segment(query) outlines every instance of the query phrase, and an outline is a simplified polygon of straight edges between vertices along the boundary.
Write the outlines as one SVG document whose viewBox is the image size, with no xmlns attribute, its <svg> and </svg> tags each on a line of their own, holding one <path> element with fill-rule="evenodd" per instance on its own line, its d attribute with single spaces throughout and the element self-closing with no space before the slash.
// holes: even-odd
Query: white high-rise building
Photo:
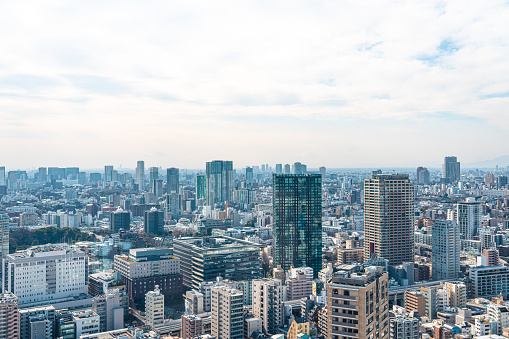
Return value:
<svg viewBox="0 0 509 339">
<path fill-rule="evenodd" d="M 164 296 L 161 292 L 157 284 L 154 291 L 147 292 L 145 299 L 145 307 L 146 319 L 145 324 L 153 327 L 160 324 L 164 323 Z"/>
<path fill-rule="evenodd" d="M 3 261 L 9 253 L 9 216 L 4 213 L 0 213 L 0 263 L 2 263 L 2 268 L 0 271 L 0 281 L 3 287 L 4 266 Z"/>
<path fill-rule="evenodd" d="M 281 281 L 277 279 L 258 279 L 253 281 L 253 298 L 252 307 L 254 315 L 262 320 L 262 328 L 265 333 L 276 334 L 279 326 L 282 326 L 282 305 L 283 297 Z"/>
<path fill-rule="evenodd" d="M 138 184 L 139 190 L 140 191 L 144 191 L 145 189 L 145 178 L 144 165 L 144 161 L 139 161 L 137 162 L 136 173 L 136 183 Z"/>
<path fill-rule="evenodd" d="M 456 219 L 459 226 L 462 239 L 472 239 L 473 236 L 477 235 L 477 230 L 481 227 L 482 207 L 480 202 L 475 201 L 475 198 L 467 198 L 465 202 L 461 202 L 457 204 Z"/>
<path fill-rule="evenodd" d="M 243 339 L 243 295 L 241 291 L 227 286 L 215 286 L 211 288 L 211 334 L 218 339 Z"/>
<path fill-rule="evenodd" d="M 85 253 L 66 244 L 52 244 L 50 245 L 37 246 L 26 250 L 7 255 L 5 261 L 6 291 L 13 293 L 18 297 L 19 305 L 27 306 L 31 304 L 37 304 L 41 302 L 55 300 L 89 292 L 86 278 L 87 257 Z"/>
<path fill-rule="evenodd" d="M 456 222 L 452 220 L 436 220 L 432 227 L 432 275 L 434 280 L 453 279 L 458 278 L 460 270 L 460 250 L 461 246 L 460 241 L 460 229 Z"/>
</svg>

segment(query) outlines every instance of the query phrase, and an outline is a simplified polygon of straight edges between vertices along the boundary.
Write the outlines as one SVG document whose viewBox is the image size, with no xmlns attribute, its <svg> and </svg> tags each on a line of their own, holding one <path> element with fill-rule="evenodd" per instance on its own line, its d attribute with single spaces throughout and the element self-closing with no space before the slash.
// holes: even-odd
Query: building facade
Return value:
<svg viewBox="0 0 509 339">
<path fill-rule="evenodd" d="M 455 279 L 459 278 L 460 268 L 460 229 L 456 222 L 452 220 L 436 220 L 432 227 L 432 276 L 434 280 Z"/>
<path fill-rule="evenodd" d="M 241 291 L 224 286 L 211 287 L 211 334 L 218 339 L 243 339 L 243 295 Z"/>
</svg>

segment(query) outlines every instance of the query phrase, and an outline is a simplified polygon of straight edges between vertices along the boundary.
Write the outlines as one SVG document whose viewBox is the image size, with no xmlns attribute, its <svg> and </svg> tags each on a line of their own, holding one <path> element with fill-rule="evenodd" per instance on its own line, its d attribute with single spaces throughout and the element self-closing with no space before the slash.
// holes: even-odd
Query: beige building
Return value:
<svg viewBox="0 0 509 339">
<path fill-rule="evenodd" d="M 287 334 L 287 339 L 297 339 L 299 334 L 302 334 L 309 335 L 309 322 L 307 322 L 301 319 L 298 320 L 294 319 L 290 326 L 290 327 Z"/>
<path fill-rule="evenodd" d="M 253 302 L 252 307 L 254 315 L 262 319 L 262 327 L 264 333 L 277 334 L 278 327 L 282 325 L 282 305 L 283 297 L 281 281 L 276 279 L 258 279 L 253 281 Z"/>
<path fill-rule="evenodd" d="M 388 290 L 388 273 L 382 271 L 380 267 L 369 266 L 365 268 L 360 265 L 347 271 L 340 272 L 340 276 L 335 276 L 327 286 L 327 332 L 326 337 L 331 339 L 358 338 L 389 339 L 389 313 Z"/>
<path fill-rule="evenodd" d="M 338 264 L 342 265 L 343 264 L 350 264 L 353 262 L 360 263 L 364 262 L 364 249 L 362 248 L 354 248 L 352 249 L 340 249 L 337 251 L 338 255 Z"/>
<path fill-rule="evenodd" d="M 422 295 L 423 294 L 417 291 L 406 291 L 405 294 L 405 309 L 407 314 L 408 314 L 413 311 L 414 311 L 418 312 L 421 317 L 426 315 L 426 297 Z"/>
<path fill-rule="evenodd" d="M 444 282 L 444 288 L 447 292 L 449 297 L 449 306 L 459 308 L 465 308 L 467 301 L 467 288 L 464 282 Z"/>
<path fill-rule="evenodd" d="M 217 339 L 243 339 L 243 295 L 242 291 L 226 286 L 213 286 L 211 289 L 211 334 Z"/>
<path fill-rule="evenodd" d="M 10 293 L 0 294 L 0 337 L 7 339 L 16 339 L 20 338 L 20 318 L 18 310 L 18 302 L 17 298 L 14 294 Z"/>
<path fill-rule="evenodd" d="M 414 188 L 409 179 L 408 174 L 374 174 L 372 178 L 364 180 L 364 257 L 366 261 L 374 255 L 380 258 L 389 260 L 390 266 L 414 261 Z"/>
<path fill-rule="evenodd" d="M 146 293 L 145 302 L 145 309 L 146 317 L 145 324 L 153 327 L 162 324 L 164 321 L 164 296 L 161 292 L 157 284 L 154 291 L 150 291 Z"/>
</svg>

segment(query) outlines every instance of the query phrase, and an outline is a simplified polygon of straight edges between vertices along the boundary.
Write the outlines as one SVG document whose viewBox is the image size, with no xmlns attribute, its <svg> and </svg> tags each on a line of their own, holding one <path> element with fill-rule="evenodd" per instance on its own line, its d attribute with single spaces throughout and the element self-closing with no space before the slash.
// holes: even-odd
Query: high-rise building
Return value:
<svg viewBox="0 0 509 339">
<path fill-rule="evenodd" d="M 105 290 L 105 293 L 94 297 L 92 310 L 100 316 L 100 332 L 116 330 L 124 328 L 124 310 L 122 306 L 122 298 L 120 290 L 115 288 Z"/>
<path fill-rule="evenodd" d="M 418 167 L 417 170 L 416 175 L 417 173 L 416 179 L 416 183 L 419 184 L 429 184 L 430 179 L 430 175 L 428 169 L 425 167 Z"/>
<path fill-rule="evenodd" d="M 215 286 L 211 288 L 211 334 L 218 339 L 243 339 L 243 295 L 241 291 L 225 286 Z"/>
<path fill-rule="evenodd" d="M 319 172 L 323 179 L 325 177 L 326 173 L 326 167 L 323 166 L 319 168 Z"/>
<path fill-rule="evenodd" d="M 253 181 L 253 168 L 251 167 L 246 167 L 245 171 L 245 175 L 246 181 L 251 182 Z"/>
<path fill-rule="evenodd" d="M 38 182 L 43 184 L 47 182 L 47 168 L 45 167 L 40 167 L 38 171 Z"/>
<path fill-rule="evenodd" d="M 388 273 L 382 272 L 381 267 L 372 267 L 364 268 L 360 265 L 351 270 L 341 272 L 338 276 L 333 278 L 327 285 L 327 338 L 340 338 L 344 337 L 389 339 L 389 298 Z"/>
<path fill-rule="evenodd" d="M 155 191 L 154 184 L 155 186 L 155 181 L 159 179 L 158 171 L 158 167 L 150 167 L 149 170 L 149 181 L 151 193 Z"/>
<path fill-rule="evenodd" d="M 204 175 L 197 175 L 196 178 L 196 199 L 206 199 L 206 184 L 207 186 L 206 176 Z"/>
<path fill-rule="evenodd" d="M 412 312 L 417 312 L 421 317 L 425 315 L 426 313 L 426 298 L 421 292 L 417 291 L 406 290 L 405 295 L 405 309 L 408 314 Z"/>
<path fill-rule="evenodd" d="M 253 314 L 262 320 L 262 328 L 264 333 L 276 334 L 283 321 L 282 307 L 283 295 L 281 281 L 277 279 L 259 279 L 257 280 L 253 280 L 252 287 L 253 300 L 252 305 Z"/>
<path fill-rule="evenodd" d="M 206 164 L 207 200 L 206 198 L 207 205 L 211 206 L 217 203 L 221 203 L 232 200 L 233 196 L 233 161 L 213 161 Z"/>
<path fill-rule="evenodd" d="M 500 189 L 505 188 L 507 186 L 508 182 L 508 177 L 506 176 L 498 176 L 497 179 L 497 188 Z"/>
<path fill-rule="evenodd" d="M 4 166 L 1 166 L 0 169 L 0 186 L 5 186 L 7 185 L 6 180 L 6 170 Z"/>
<path fill-rule="evenodd" d="M 19 305 L 26 307 L 30 305 L 36 305 L 49 300 L 53 301 L 87 292 L 87 273 L 88 261 L 85 253 L 66 244 L 53 244 L 34 247 L 7 255 L 5 261 L 5 289 L 18 297 Z"/>
<path fill-rule="evenodd" d="M 504 296 L 506 298 L 509 294 L 509 266 L 483 266 L 471 267 L 469 270 L 469 278 L 472 284 L 472 296 L 475 298 L 488 298 L 496 297 L 500 295 Z"/>
<path fill-rule="evenodd" d="M 150 233 L 158 235 L 164 235 L 165 232 L 164 227 L 165 222 L 164 219 L 164 212 L 153 207 L 151 209 L 144 212 L 144 229 L 145 233 Z"/>
<path fill-rule="evenodd" d="M 195 238 L 182 238 L 174 239 L 173 243 L 175 254 L 181 261 L 182 272 L 184 281 L 184 286 L 198 290 L 201 282 L 214 281 L 218 276 L 235 281 L 249 280 L 261 277 L 260 245 L 248 241 L 226 237 L 218 236 L 213 237 Z"/>
<path fill-rule="evenodd" d="M 2 263 L 9 253 L 9 222 L 10 220 L 8 215 L 4 213 L 0 213 L 0 262 Z M 3 274 L 4 270 L 0 268 L 0 281 L 3 285 Z"/>
<path fill-rule="evenodd" d="M 117 233 L 121 230 L 119 229 L 129 230 L 130 228 L 130 220 L 131 222 L 130 212 L 119 209 L 119 210 L 112 212 L 110 216 L 110 230 L 111 230 Z"/>
<path fill-rule="evenodd" d="M 456 215 L 458 225 L 460 229 L 461 239 L 465 239 L 469 240 L 476 236 L 478 230 L 481 226 L 482 209 L 481 202 L 476 201 L 475 198 L 467 198 L 465 202 L 460 202 L 457 204 Z"/>
<path fill-rule="evenodd" d="M 436 220 L 432 227 L 432 276 L 434 280 L 457 279 L 460 272 L 460 229 L 456 222 L 452 220 Z"/>
<path fill-rule="evenodd" d="M 322 215 L 321 176 L 317 174 L 297 174 L 291 175 L 281 174 L 273 174 L 273 181 L 274 188 L 273 201 L 274 219 L 273 236 L 274 240 L 273 249 L 274 267 L 281 266 L 286 272 L 292 267 L 312 267 L 315 279 L 322 268 Z"/>
<path fill-rule="evenodd" d="M 481 256 L 486 258 L 486 265 L 489 266 L 494 266 L 499 265 L 499 253 L 497 249 L 493 248 L 488 248 L 490 249 L 484 249 L 482 254 L 483 255 Z"/>
<path fill-rule="evenodd" d="M 307 165 L 303 164 L 299 162 L 295 162 L 293 166 L 293 174 L 306 174 L 307 172 Z"/>
<path fill-rule="evenodd" d="M 153 327 L 160 324 L 164 323 L 164 296 L 161 292 L 158 286 L 156 284 L 154 291 L 150 291 L 146 293 L 145 302 L 145 309 L 146 319 L 145 324 Z"/>
<path fill-rule="evenodd" d="M 444 282 L 444 288 L 449 298 L 449 306 L 454 307 L 460 309 L 466 307 L 467 299 L 467 288 L 464 282 L 457 281 L 455 282 Z"/>
<path fill-rule="evenodd" d="M 113 181 L 113 166 L 105 166 L 105 170 L 104 181 L 108 183 Z"/>
<path fill-rule="evenodd" d="M 181 318 L 182 324 L 182 339 L 190 339 L 195 338 L 203 334 L 203 319 L 197 315 L 189 314 L 183 314 Z"/>
<path fill-rule="evenodd" d="M 177 168 L 173 168 L 173 167 L 167 169 L 167 193 L 169 194 L 173 192 L 177 193 L 178 195 L 179 191 L 179 169 Z"/>
<path fill-rule="evenodd" d="M 283 168 L 282 164 L 276 164 L 276 174 L 283 174 L 282 171 L 283 173 Z"/>
<path fill-rule="evenodd" d="M 291 166 L 289 164 L 285 164 L 284 169 L 284 174 L 291 174 Z"/>
<path fill-rule="evenodd" d="M 414 248 L 414 188 L 409 179 L 408 174 L 373 174 L 372 178 L 364 180 L 364 259 L 369 260 L 373 255 L 388 260 L 390 265 L 398 265 L 404 262 L 414 262 L 413 252 Z"/>
<path fill-rule="evenodd" d="M 460 162 L 457 161 L 457 157 L 453 156 L 448 156 L 444 158 L 444 162 L 442 170 L 442 177 L 444 181 L 448 183 L 451 183 L 455 182 L 459 180 L 461 175 L 460 172 Z"/>
<path fill-rule="evenodd" d="M 155 197 L 158 198 L 162 197 L 164 193 L 163 190 L 163 180 L 161 179 L 157 179 L 152 182 L 151 183 L 153 192 Z"/>
<path fill-rule="evenodd" d="M 55 338 L 54 334 L 55 312 L 55 308 L 51 305 L 47 306 L 40 306 L 38 307 L 19 309 L 20 317 L 20 338 L 36 338 L 51 339 Z"/>
<path fill-rule="evenodd" d="M 144 165 L 144 161 L 139 161 L 137 162 L 136 173 L 136 182 L 138 185 L 139 192 L 140 191 L 144 191 L 145 189 L 145 178 Z"/>
<path fill-rule="evenodd" d="M 10 293 L 4 293 L 0 295 L 0 334 L 2 338 L 9 339 L 20 339 L 20 321 L 18 309 L 18 299 L 14 294 Z"/>
</svg>

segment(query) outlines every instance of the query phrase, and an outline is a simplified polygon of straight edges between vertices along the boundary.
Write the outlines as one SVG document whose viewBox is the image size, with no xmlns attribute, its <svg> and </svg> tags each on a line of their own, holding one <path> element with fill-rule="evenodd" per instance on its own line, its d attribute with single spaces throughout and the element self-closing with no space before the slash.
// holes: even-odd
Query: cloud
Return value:
<svg viewBox="0 0 509 339">
<path fill-rule="evenodd" d="M 14 142 L 10 125 L 0 126 L 0 143 L 14 145 L 4 158 L 7 163 L 30 167 L 36 162 L 78 161 L 78 165 L 100 167 L 112 158 L 104 149 L 115 146 L 115 155 L 123 165 L 147 155 L 146 161 L 183 167 L 200 167 L 209 158 L 221 157 L 234 159 L 238 165 L 250 163 L 307 160 L 334 167 L 351 158 L 352 166 L 385 166 L 434 161 L 443 157 L 441 150 L 467 158 L 494 157 L 509 151 L 477 146 L 478 139 L 503 138 L 509 128 L 508 108 L 509 34 L 506 28 L 509 5 L 503 1 L 472 3 L 457 1 L 404 2 L 384 0 L 375 3 L 314 1 L 271 2 L 265 1 L 166 2 L 138 1 L 104 1 L 8 2 L 0 15 L 0 36 L 2 40 L 0 59 L 0 118 L 8 117 L 23 125 L 22 133 L 38 137 L 41 130 L 47 132 L 37 146 L 44 147 L 44 152 L 34 152 L 35 144 Z M 362 154 L 372 154 L 373 144 L 390 150 L 368 159 Z M 403 160 L 397 148 L 406 152 Z"/>
</svg>

